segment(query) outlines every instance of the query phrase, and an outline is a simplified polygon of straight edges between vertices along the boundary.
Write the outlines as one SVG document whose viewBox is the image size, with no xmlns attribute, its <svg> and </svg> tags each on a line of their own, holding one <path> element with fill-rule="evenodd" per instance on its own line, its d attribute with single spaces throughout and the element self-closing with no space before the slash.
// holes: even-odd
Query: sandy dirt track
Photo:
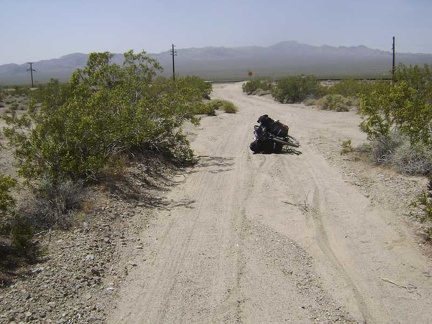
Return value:
<svg viewBox="0 0 432 324">
<path fill-rule="evenodd" d="M 403 213 L 409 193 L 419 186 L 421 179 L 397 176 L 384 170 L 374 170 L 354 161 L 348 161 L 340 156 L 341 142 L 350 138 L 355 146 L 365 141 L 365 135 L 357 129 L 361 118 L 353 112 L 341 113 L 321 111 L 300 105 L 281 105 L 266 97 L 248 96 L 242 93 L 240 83 L 214 85 L 213 97 L 230 100 L 239 107 L 238 114 L 218 113 L 217 117 L 205 117 L 198 128 L 191 130 L 191 144 L 199 159 L 198 165 L 175 177 L 176 185 L 166 195 L 173 203 L 171 208 L 159 209 L 135 221 L 143 227 L 139 235 L 142 248 L 125 251 L 123 259 L 136 263 L 119 292 L 118 301 L 110 314 L 109 323 L 334 323 L 432 323 L 432 263 L 407 225 Z M 248 147 L 252 139 L 252 131 L 258 117 L 265 113 L 288 124 L 292 135 L 301 142 L 300 154 L 252 154 Z M 391 197 L 406 190 L 407 197 Z"/>
</svg>

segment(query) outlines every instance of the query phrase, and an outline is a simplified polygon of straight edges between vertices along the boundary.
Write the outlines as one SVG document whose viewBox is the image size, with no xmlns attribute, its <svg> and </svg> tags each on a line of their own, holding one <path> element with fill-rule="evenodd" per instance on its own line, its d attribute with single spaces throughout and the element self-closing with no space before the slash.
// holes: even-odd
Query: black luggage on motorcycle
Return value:
<svg viewBox="0 0 432 324">
<path fill-rule="evenodd" d="M 270 133 L 276 136 L 284 138 L 288 135 L 289 127 L 286 125 L 276 120 L 276 121 L 271 118 L 267 115 L 263 115 L 256 121 L 259 123 Z"/>
</svg>

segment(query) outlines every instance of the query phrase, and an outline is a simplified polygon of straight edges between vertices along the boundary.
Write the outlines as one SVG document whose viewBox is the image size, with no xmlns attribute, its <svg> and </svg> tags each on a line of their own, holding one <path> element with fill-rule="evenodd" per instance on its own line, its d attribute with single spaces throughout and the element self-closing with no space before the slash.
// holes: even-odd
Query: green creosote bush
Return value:
<svg viewBox="0 0 432 324">
<path fill-rule="evenodd" d="M 278 81 L 276 85 L 272 90 L 272 95 L 278 102 L 283 103 L 297 103 L 301 102 L 306 99 L 317 98 L 321 96 L 324 90 L 319 81 L 315 76 L 311 75 L 308 76 L 300 75 L 298 76 L 292 76 L 284 78 Z"/>
<path fill-rule="evenodd" d="M 24 219 L 20 217 L 16 210 L 16 202 L 12 195 L 12 191 L 17 185 L 17 181 L 13 178 L 0 173 L 0 234 L 10 236 L 12 245 L 16 247 L 21 254 L 26 254 L 32 242 L 33 233 L 33 229 Z"/>
<path fill-rule="evenodd" d="M 2 223 L 6 221 L 11 214 L 15 207 L 15 200 L 11 194 L 11 190 L 17 185 L 17 181 L 11 177 L 0 173 L 0 220 Z"/>
<path fill-rule="evenodd" d="M 318 100 L 317 104 L 319 105 L 321 109 L 325 110 L 329 110 L 339 112 L 344 112 L 349 111 L 351 107 L 352 101 L 346 98 L 341 95 L 334 94 L 330 94 L 325 96 Z"/>
<path fill-rule="evenodd" d="M 370 82 L 372 81 L 360 80 L 346 79 L 335 83 L 331 86 L 326 89 L 327 94 L 336 94 L 341 95 L 344 97 L 348 97 L 357 98 L 361 94 L 367 94 L 374 89 L 376 83 L 381 81 L 376 81 Z"/>
<path fill-rule="evenodd" d="M 252 80 L 247 82 L 242 85 L 242 91 L 249 95 L 260 93 L 271 93 L 272 85 L 272 83 L 266 80 Z"/>
<path fill-rule="evenodd" d="M 432 140 L 431 136 L 432 122 L 432 72 L 429 65 L 419 66 L 407 66 L 400 64 L 395 71 L 393 81 L 376 83 L 374 89 L 368 93 L 360 95 L 361 101 L 360 111 L 364 119 L 360 126 L 363 131 L 367 133 L 368 137 L 372 142 L 373 152 L 379 157 L 381 161 L 404 173 L 413 174 L 431 174 L 432 158 Z M 432 209 L 431 196 L 432 182 L 429 178 L 429 188 L 417 200 L 414 204 L 418 206 L 424 212 L 420 219 L 431 221 L 431 213 Z M 428 226 L 429 236 L 432 237 L 432 227 Z"/>
<path fill-rule="evenodd" d="M 5 131 L 5 135 L 14 148 L 20 175 L 29 180 L 48 178 L 56 185 L 67 180 L 96 180 L 111 156 L 115 154 L 146 150 L 154 150 L 171 158 L 175 163 L 190 163 L 193 155 L 186 138 L 181 131 L 181 125 L 186 120 L 193 120 L 193 106 L 201 103 L 203 91 L 196 90 L 192 87 L 176 87 L 169 81 L 152 82 L 157 72 L 162 69 L 158 62 L 142 53 L 136 54 L 131 51 L 124 53 L 124 64 L 118 65 L 110 62 L 112 53 L 91 53 L 86 67 L 75 71 L 67 84 L 61 85 L 53 79 L 46 87 L 40 108 L 36 109 L 34 101 L 30 104 L 28 112 L 19 117 L 15 114 L 5 119 L 9 126 Z"/>
<path fill-rule="evenodd" d="M 407 67 L 403 65 L 399 65 L 395 72 L 394 83 L 386 82 L 379 82 L 375 84 L 375 89 L 368 94 L 360 94 L 360 101 L 361 103 L 359 112 L 362 114 L 364 119 L 360 126 L 370 139 L 377 137 L 386 136 L 391 132 L 396 130 L 402 134 L 408 136 L 409 140 L 413 143 L 421 142 L 427 145 L 431 143 L 431 134 L 430 129 L 432 122 L 432 88 L 430 85 L 432 81 L 432 73 L 426 64 L 422 69 L 417 66 L 411 67 Z"/>
<path fill-rule="evenodd" d="M 199 115 L 202 114 L 210 116 L 216 116 L 216 111 L 215 107 L 212 103 L 212 101 L 209 101 L 200 106 L 200 109 L 195 110 L 195 114 Z"/>
<path fill-rule="evenodd" d="M 32 92 L 28 110 L 19 116 L 12 110 L 10 116 L 3 116 L 8 125 L 4 130 L 5 137 L 14 149 L 19 175 L 23 177 L 35 196 L 26 207 L 21 209 L 20 224 L 36 228 L 46 228 L 54 226 L 64 228 L 70 227 L 73 219 L 72 213 L 79 205 L 88 184 L 105 176 L 115 156 L 141 154 L 146 154 L 149 150 L 165 156 L 176 164 L 194 163 L 193 153 L 186 137 L 182 132 L 181 126 L 187 119 L 196 124 L 199 120 L 194 117 L 194 110 L 203 106 L 203 99 L 209 96 L 212 85 L 196 77 L 178 78 L 175 83 L 169 79 L 155 77 L 162 69 L 159 63 L 142 52 L 137 54 L 130 51 L 124 54 L 124 62 L 120 65 L 111 62 L 112 53 L 91 53 L 85 67 L 74 72 L 68 83 L 62 84 L 54 80 Z M 116 166 L 111 172 L 117 172 L 120 166 Z"/>
<path fill-rule="evenodd" d="M 184 76 L 186 77 L 177 78 L 176 81 L 176 85 L 177 89 L 188 88 L 192 89 L 196 94 L 199 98 L 196 99 L 205 99 L 210 100 L 210 95 L 212 91 L 212 83 L 208 82 L 197 76 Z"/>
</svg>

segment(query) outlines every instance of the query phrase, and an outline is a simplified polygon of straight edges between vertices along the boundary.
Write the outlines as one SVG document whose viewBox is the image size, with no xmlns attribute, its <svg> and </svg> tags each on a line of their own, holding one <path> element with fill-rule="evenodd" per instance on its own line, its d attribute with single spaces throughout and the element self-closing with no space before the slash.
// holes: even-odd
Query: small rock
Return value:
<svg viewBox="0 0 432 324">
<path fill-rule="evenodd" d="M 86 256 L 86 260 L 89 261 L 93 261 L 95 259 L 94 255 L 90 254 Z"/>
<path fill-rule="evenodd" d="M 24 291 L 22 293 L 22 298 L 23 300 L 27 300 L 30 299 L 31 296 L 28 292 Z"/>
<path fill-rule="evenodd" d="M 100 271 L 94 268 L 92 268 L 91 271 L 92 274 L 96 276 L 100 277 L 101 275 Z"/>
</svg>

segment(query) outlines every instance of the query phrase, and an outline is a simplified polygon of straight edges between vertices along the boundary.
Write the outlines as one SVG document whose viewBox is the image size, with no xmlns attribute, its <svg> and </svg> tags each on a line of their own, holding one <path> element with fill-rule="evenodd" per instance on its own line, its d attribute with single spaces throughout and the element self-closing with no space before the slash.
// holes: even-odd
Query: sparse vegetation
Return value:
<svg viewBox="0 0 432 324">
<path fill-rule="evenodd" d="M 331 86 L 327 88 L 327 94 L 336 94 L 345 97 L 357 98 L 361 94 L 367 94 L 375 88 L 376 83 L 382 81 L 365 81 L 350 79 L 346 79 L 336 82 Z"/>
<path fill-rule="evenodd" d="M 232 102 L 224 100 L 222 100 L 222 103 L 219 109 L 221 109 L 226 113 L 235 113 L 239 110 L 238 109 Z"/>
<path fill-rule="evenodd" d="M 80 206 L 85 200 L 89 189 L 85 187 L 83 181 L 73 181 L 69 179 L 61 182 L 54 183 L 52 179 L 45 178 L 40 181 L 34 191 L 34 195 L 25 202 L 23 202 L 19 211 L 20 216 L 30 228 L 34 228 L 45 229 L 52 228 L 69 229 L 73 224 L 74 211 L 78 210 Z"/>
<path fill-rule="evenodd" d="M 320 97 L 323 91 L 318 79 L 312 75 L 306 76 L 300 75 L 298 76 L 287 77 L 278 81 L 272 92 L 273 97 L 279 102 L 284 103 L 297 103 L 301 102 L 306 99 L 311 98 L 316 98 Z"/>
<path fill-rule="evenodd" d="M 238 109 L 232 102 L 226 100 L 217 99 L 209 101 L 207 104 L 209 111 L 214 113 L 215 115 L 215 111 L 219 110 L 223 110 L 226 113 L 235 113 L 239 110 Z"/>
<path fill-rule="evenodd" d="M 347 141 L 343 141 L 341 145 L 342 147 L 340 154 L 343 155 L 345 155 L 354 151 L 354 147 L 353 149 L 351 140 L 345 140 Z"/>
<path fill-rule="evenodd" d="M 244 92 L 249 95 L 264 94 L 270 94 L 272 89 L 272 84 L 270 81 L 264 80 L 252 80 L 243 84 L 242 87 L 243 92 Z"/>
<path fill-rule="evenodd" d="M 426 225 L 426 229 L 425 234 L 430 240 L 432 237 L 432 178 L 429 174 L 427 188 L 423 191 L 411 205 L 419 209 L 421 213 L 417 215 L 420 221 Z"/>
<path fill-rule="evenodd" d="M 9 176 L 0 173 L 0 219 L 2 226 L 11 215 L 15 207 L 15 200 L 12 196 L 11 191 L 17 184 L 16 180 Z"/>
<path fill-rule="evenodd" d="M 329 110 L 338 112 L 342 112 L 349 111 L 353 104 L 353 100 L 349 98 L 346 98 L 341 95 L 335 94 L 330 94 L 325 96 L 318 100 L 317 100 L 316 104 L 324 110 Z"/>
</svg>

